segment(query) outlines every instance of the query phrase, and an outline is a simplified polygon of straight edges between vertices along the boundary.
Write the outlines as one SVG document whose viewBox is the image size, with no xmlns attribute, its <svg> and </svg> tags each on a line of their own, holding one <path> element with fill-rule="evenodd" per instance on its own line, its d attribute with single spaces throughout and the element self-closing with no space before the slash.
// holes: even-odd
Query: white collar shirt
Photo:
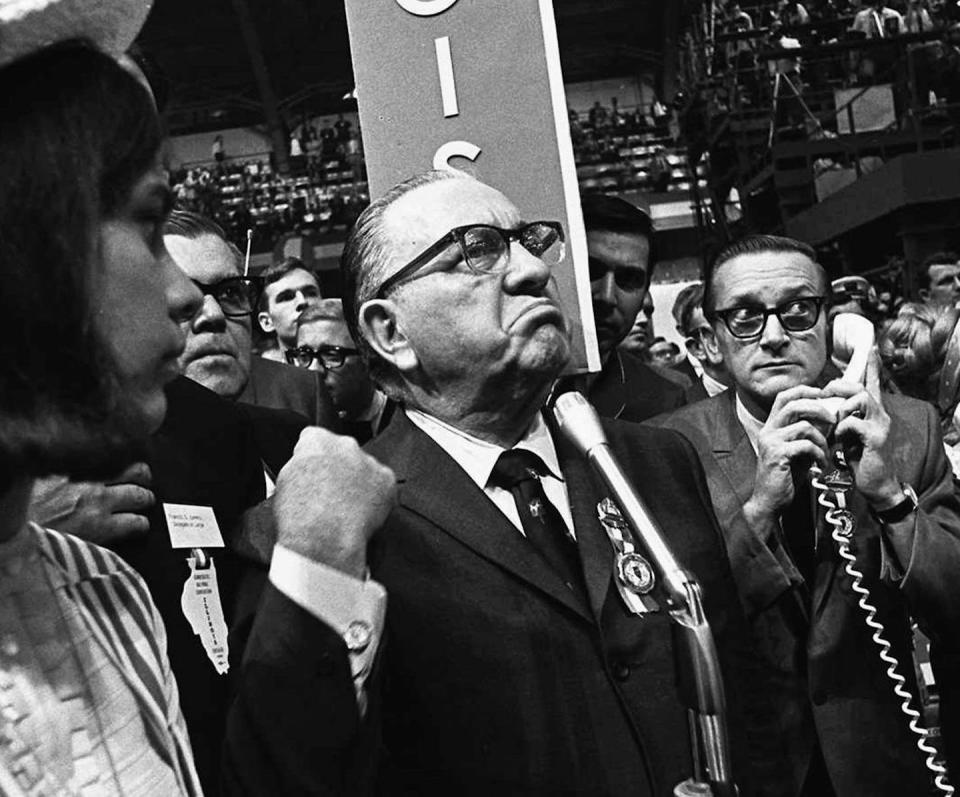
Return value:
<svg viewBox="0 0 960 797">
<path fill-rule="evenodd" d="M 749 441 L 755 453 L 758 451 L 758 437 L 764 425 L 764 423 L 753 416 L 743 403 L 738 393 L 735 400 L 737 417 L 743 427 Z"/>
<path fill-rule="evenodd" d="M 490 476 L 499 457 L 506 449 L 479 439 L 419 410 L 405 409 L 409 420 L 437 443 L 445 452 L 461 466 L 468 476 L 493 502 L 522 535 L 523 530 L 512 492 L 490 484 Z M 574 526 L 566 486 L 560 469 L 555 445 L 542 416 L 538 413 L 524 436 L 513 448 L 530 451 L 538 456 L 549 471 L 540 481 L 547 497 L 558 510 L 566 525 L 571 537 L 575 537 Z"/>
</svg>

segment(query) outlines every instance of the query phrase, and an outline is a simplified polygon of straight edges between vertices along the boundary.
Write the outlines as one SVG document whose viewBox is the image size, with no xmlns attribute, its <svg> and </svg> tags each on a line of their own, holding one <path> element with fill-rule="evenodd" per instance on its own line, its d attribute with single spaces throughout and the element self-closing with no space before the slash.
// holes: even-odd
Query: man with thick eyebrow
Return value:
<svg viewBox="0 0 960 797">
<path fill-rule="evenodd" d="M 703 305 L 734 387 L 653 422 L 683 433 L 696 448 L 704 469 L 739 593 L 761 652 L 761 687 L 778 704 L 777 721 L 761 731 L 756 763 L 767 770 L 765 794 L 843 797 L 928 794 L 930 777 L 863 614 L 808 475 L 813 464 L 828 472 L 837 467 L 832 452 L 841 447 L 854 477 L 848 505 L 855 519 L 852 549 L 908 687 L 916 695 L 912 650 L 911 615 L 929 636 L 937 653 L 956 653 L 960 595 L 954 583 L 960 568 L 960 505 L 934 411 L 929 405 L 906 397 L 879 393 L 879 359 L 873 349 L 863 381 L 829 380 L 825 300 L 830 286 L 811 246 L 789 238 L 759 235 L 737 241 L 720 253 L 707 277 Z M 823 404 L 826 397 L 837 397 L 839 409 Z"/>
<path fill-rule="evenodd" d="M 684 391 L 693 384 L 684 376 L 665 367 L 647 364 L 634 354 L 617 347 L 630 332 L 648 294 L 655 263 L 654 232 L 649 214 L 623 199 L 601 194 L 585 194 L 581 199 L 587 238 L 593 308 L 602 372 L 587 378 L 588 397 L 602 416 L 638 422 L 688 403 Z"/>
<path fill-rule="evenodd" d="M 399 406 L 386 429 L 364 448 L 396 473 L 400 503 L 374 538 L 369 557 L 371 576 L 389 592 L 385 647 L 376 668 L 383 690 L 371 701 L 370 722 L 379 717 L 385 755 L 377 779 L 386 794 L 665 795 L 692 773 L 692 757 L 670 617 L 658 606 L 645 606 L 615 574 L 616 549 L 597 513 L 608 493 L 595 482 L 585 462 L 553 428 L 542 411 L 552 386 L 570 356 L 569 323 L 560 305 L 552 272 L 566 254 L 563 228 L 557 222 L 526 217 L 501 192 L 461 173 L 444 171 L 422 174 L 388 191 L 362 214 L 347 240 L 343 257 L 346 319 L 374 380 Z M 719 533 L 693 451 L 678 434 L 610 421 L 609 438 L 684 564 L 701 577 L 735 712 L 745 706 L 735 677 L 750 668 L 744 625 Z M 294 689 L 309 695 L 308 666 L 303 676 L 255 685 L 263 705 L 278 704 Z M 287 756 L 287 737 L 258 739 L 257 756 L 268 760 Z M 283 720 L 310 740 L 318 719 L 306 707 Z M 309 783 L 310 760 L 301 762 L 300 783 Z M 272 791 L 290 794 L 281 771 Z M 732 723 L 733 739 L 739 742 L 743 725 Z M 294 643 L 287 657 L 296 662 L 301 653 Z"/>
<path fill-rule="evenodd" d="M 264 285 L 260 300 L 259 324 L 264 333 L 276 335 L 277 348 L 266 350 L 261 356 L 286 363 L 285 352 L 296 346 L 297 322 L 301 313 L 308 308 L 315 306 L 321 300 L 321 292 L 316 275 L 305 267 L 304 263 L 296 257 L 289 257 L 272 266 L 262 274 Z"/>
</svg>

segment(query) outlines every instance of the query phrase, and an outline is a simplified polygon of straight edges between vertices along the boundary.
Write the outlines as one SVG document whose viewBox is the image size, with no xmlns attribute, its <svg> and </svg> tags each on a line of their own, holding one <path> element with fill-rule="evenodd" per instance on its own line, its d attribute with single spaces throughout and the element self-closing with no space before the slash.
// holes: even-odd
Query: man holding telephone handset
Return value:
<svg viewBox="0 0 960 797">
<path fill-rule="evenodd" d="M 769 768 L 770 795 L 920 795 L 929 792 L 932 779 L 872 638 L 809 477 L 811 465 L 828 472 L 838 467 L 834 451 L 842 451 L 854 483 L 846 501 L 855 520 L 850 547 L 910 692 L 917 695 L 912 663 L 910 616 L 930 637 L 935 648 L 955 654 L 960 618 L 960 505 L 932 407 L 905 397 L 879 394 L 879 363 L 870 332 L 846 342 L 854 352 L 836 352 L 857 363 L 842 378 L 830 380 L 825 303 L 830 284 L 811 247 L 791 239 L 765 235 L 747 237 L 721 252 L 706 280 L 704 308 L 734 382 L 734 389 L 662 417 L 656 422 L 682 432 L 696 447 L 707 476 L 716 514 L 724 532 L 733 574 L 765 665 L 770 725 L 757 722 L 755 757 Z"/>
</svg>

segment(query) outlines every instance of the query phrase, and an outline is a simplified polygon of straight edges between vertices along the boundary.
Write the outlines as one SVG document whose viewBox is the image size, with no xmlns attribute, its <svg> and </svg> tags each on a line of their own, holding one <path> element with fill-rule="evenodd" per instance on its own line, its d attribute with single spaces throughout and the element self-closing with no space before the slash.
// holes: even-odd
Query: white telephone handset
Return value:
<svg viewBox="0 0 960 797">
<path fill-rule="evenodd" d="M 863 382 L 865 378 L 867 362 L 874 343 L 874 328 L 872 323 L 863 316 L 852 313 L 841 313 L 836 316 L 833 323 L 833 353 L 840 359 L 848 359 L 848 364 L 842 376 L 843 381 L 856 382 Z M 821 400 L 826 407 L 835 414 L 846 399 L 836 396 Z"/>
</svg>

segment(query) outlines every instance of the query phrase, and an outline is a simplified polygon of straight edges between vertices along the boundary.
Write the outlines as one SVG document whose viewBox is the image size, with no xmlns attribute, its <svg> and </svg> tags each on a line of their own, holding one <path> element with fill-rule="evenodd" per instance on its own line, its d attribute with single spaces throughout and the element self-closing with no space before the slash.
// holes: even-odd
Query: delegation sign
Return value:
<svg viewBox="0 0 960 797">
<path fill-rule="evenodd" d="M 562 221 L 568 240 L 568 257 L 557 269 L 556 278 L 563 306 L 574 327 L 573 369 L 600 370 L 591 302 L 586 243 L 560 65 L 552 0 L 346 0 L 346 5 L 362 135 L 371 197 L 378 197 L 395 184 L 431 168 L 459 168 L 503 192 L 520 209 L 524 219 L 552 219 Z"/>
</svg>

